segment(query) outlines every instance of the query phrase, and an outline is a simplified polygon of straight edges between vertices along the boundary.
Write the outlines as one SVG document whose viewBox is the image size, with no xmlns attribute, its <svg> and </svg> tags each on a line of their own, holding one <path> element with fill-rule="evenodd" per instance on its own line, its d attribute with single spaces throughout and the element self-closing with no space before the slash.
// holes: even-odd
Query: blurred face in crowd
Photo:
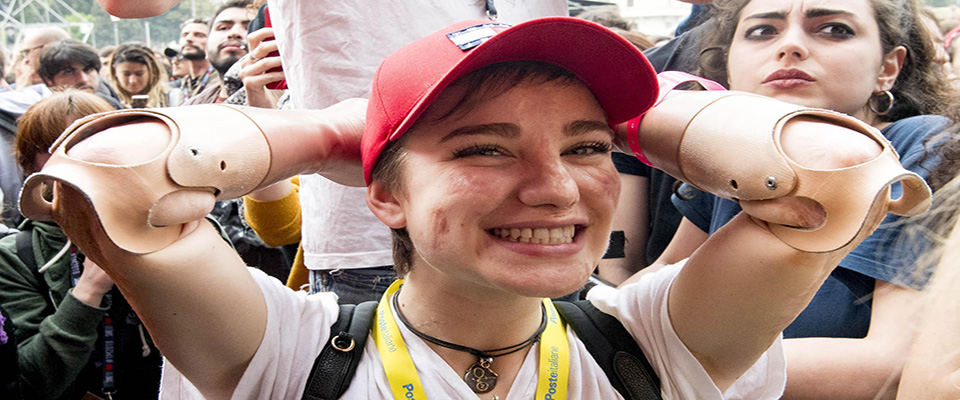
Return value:
<svg viewBox="0 0 960 400">
<path fill-rule="evenodd" d="M 171 68 L 171 74 L 173 78 L 181 78 L 187 75 L 189 71 L 183 59 L 184 58 L 182 54 L 179 54 L 175 57 L 170 58 Z"/>
<path fill-rule="evenodd" d="M 39 65 L 40 56 L 45 46 L 54 42 L 70 38 L 69 34 L 62 29 L 49 27 L 34 30 L 24 36 L 23 41 L 18 44 L 15 49 L 16 53 L 14 64 L 14 71 L 17 89 L 22 89 L 31 85 L 45 83 L 36 72 Z"/>
<path fill-rule="evenodd" d="M 97 69 L 85 67 L 79 63 L 73 63 L 70 67 L 62 70 L 54 75 L 52 81 L 43 82 L 53 91 L 68 89 L 74 89 L 86 91 L 91 93 L 95 92 L 99 85 L 99 74 Z"/>
<path fill-rule="evenodd" d="M 939 25 L 937 20 L 925 14 L 921 14 L 921 19 L 925 28 L 930 35 L 933 42 L 936 53 L 933 62 L 938 65 L 941 70 L 949 77 L 952 73 L 949 55 L 945 46 L 945 42 L 944 37 L 940 30 Z"/>
<path fill-rule="evenodd" d="M 28 40 L 22 43 L 17 54 L 19 62 L 16 66 L 16 81 L 19 88 L 43 82 L 36 73 L 36 70 L 39 65 L 40 56 L 45 45 L 49 43 L 47 40 Z"/>
<path fill-rule="evenodd" d="M 122 62 L 114 66 L 116 76 L 121 87 L 127 92 L 133 94 L 142 94 L 150 79 L 148 67 L 144 64 L 129 61 Z"/>
<path fill-rule="evenodd" d="M 207 57 L 211 63 L 218 71 L 225 72 L 234 63 L 247 53 L 246 38 L 247 28 L 252 16 L 252 11 L 244 8 L 227 8 L 217 15 L 212 24 L 207 43 Z"/>
<path fill-rule="evenodd" d="M 200 23 L 191 23 L 184 26 L 180 34 L 179 45 L 181 49 L 181 55 L 188 60 L 201 60 L 206 58 L 206 48 L 208 37 L 208 33 L 209 29 L 207 25 Z"/>
<path fill-rule="evenodd" d="M 879 29 L 871 3 L 867 0 L 753 0 L 742 10 L 730 48 L 727 63 L 730 88 L 764 95 L 803 106 L 824 108 L 844 112 L 869 122 L 872 114 L 867 104 L 872 95 L 892 88 L 906 51 L 903 47 L 897 47 L 885 55 L 882 50 Z"/>
<path fill-rule="evenodd" d="M 101 70 L 100 72 L 102 77 L 108 78 L 109 71 L 111 67 L 112 53 L 110 55 L 104 56 L 99 57 L 101 62 Z"/>
</svg>

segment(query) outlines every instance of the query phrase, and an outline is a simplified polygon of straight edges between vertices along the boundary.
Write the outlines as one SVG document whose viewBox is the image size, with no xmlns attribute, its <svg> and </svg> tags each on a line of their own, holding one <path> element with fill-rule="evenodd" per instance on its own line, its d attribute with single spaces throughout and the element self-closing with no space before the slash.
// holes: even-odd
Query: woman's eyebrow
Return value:
<svg viewBox="0 0 960 400">
<path fill-rule="evenodd" d="M 805 13 L 805 18 L 815 18 L 827 16 L 842 15 L 848 15 L 852 16 L 855 15 L 851 12 L 843 10 L 822 8 L 814 8 L 808 9 Z"/>
<path fill-rule="evenodd" d="M 842 15 L 853 15 L 853 13 L 849 11 L 836 9 L 822 8 L 812 8 L 805 11 L 804 14 L 805 18 L 815 18 L 827 16 Z M 745 17 L 744 20 L 755 19 L 773 19 L 782 20 L 786 19 L 787 13 L 786 11 L 772 11 L 768 12 L 761 12 Z"/>
<path fill-rule="evenodd" d="M 597 131 L 603 131 L 608 133 L 613 137 L 614 132 L 606 122 L 593 120 L 578 120 L 566 124 L 563 129 L 565 136 L 577 136 Z"/>
<path fill-rule="evenodd" d="M 460 127 L 443 137 L 439 142 L 439 144 L 459 136 L 484 135 L 493 135 L 508 138 L 514 138 L 520 136 L 520 128 L 516 124 L 508 123 L 491 123 L 487 124 L 472 125 Z"/>
<path fill-rule="evenodd" d="M 763 12 L 755 14 L 750 15 L 744 18 L 744 20 L 757 19 L 772 19 L 785 20 L 787 13 L 784 11 L 771 11 L 769 12 Z"/>
</svg>

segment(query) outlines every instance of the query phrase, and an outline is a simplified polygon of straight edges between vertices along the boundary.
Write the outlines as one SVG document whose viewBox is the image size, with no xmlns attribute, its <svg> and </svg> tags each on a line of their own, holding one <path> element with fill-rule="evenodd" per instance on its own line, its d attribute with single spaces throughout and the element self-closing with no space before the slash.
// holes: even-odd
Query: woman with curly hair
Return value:
<svg viewBox="0 0 960 400">
<path fill-rule="evenodd" d="M 861 0 L 805 2 L 801 0 L 714 0 L 713 25 L 704 32 L 698 75 L 717 81 L 732 90 L 745 91 L 804 106 L 829 109 L 853 116 L 880 130 L 896 149 L 903 166 L 928 179 L 937 159 L 927 155 L 931 140 L 948 126 L 954 111 L 948 107 L 957 102 L 933 60 L 937 53 L 917 11 L 918 6 L 915 0 Z M 904 224 L 892 216 L 871 236 L 844 258 L 802 314 L 784 332 L 788 366 L 787 398 L 865 398 L 894 396 L 897 382 L 912 336 L 910 318 L 916 313 L 909 307 L 923 286 L 923 280 L 902 281 L 914 268 L 914 253 L 893 245 L 893 241 Z M 689 198 L 674 197 L 674 203 L 685 217 L 672 241 L 656 264 L 668 265 L 690 256 L 707 237 L 716 233 L 741 211 L 737 203 L 701 192 Z"/>
</svg>

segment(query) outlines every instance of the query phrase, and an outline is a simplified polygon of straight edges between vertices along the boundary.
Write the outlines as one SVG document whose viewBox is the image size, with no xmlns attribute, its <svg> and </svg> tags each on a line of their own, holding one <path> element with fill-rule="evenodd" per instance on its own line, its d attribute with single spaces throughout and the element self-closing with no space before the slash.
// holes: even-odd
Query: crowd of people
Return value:
<svg viewBox="0 0 960 400">
<path fill-rule="evenodd" d="M 134 43 L 95 49 L 56 27 L 28 30 L 15 46 L 0 93 L 0 328 L 0 397 L 16 399 L 384 398 L 577 399 L 925 399 L 958 397 L 959 306 L 956 222 L 960 164 L 960 13 L 925 8 L 918 0 L 699 0 L 671 38 L 645 35 L 610 7 L 570 16 L 566 1 L 441 3 L 226 0 L 210 17 L 182 21 L 178 44 L 159 51 Z M 97 0 L 107 11 L 121 17 L 150 17 L 180 1 Z"/>
</svg>

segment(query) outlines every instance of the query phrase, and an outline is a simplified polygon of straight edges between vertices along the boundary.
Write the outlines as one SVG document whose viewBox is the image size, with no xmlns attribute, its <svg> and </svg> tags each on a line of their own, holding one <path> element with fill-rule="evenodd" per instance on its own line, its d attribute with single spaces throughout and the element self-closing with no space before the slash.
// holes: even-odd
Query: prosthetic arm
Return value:
<svg viewBox="0 0 960 400">
<path fill-rule="evenodd" d="M 53 202 L 43 194 L 47 183 L 57 181 L 82 191 L 99 218 L 99 223 L 114 245 L 133 253 L 149 253 L 168 246 L 181 236 L 181 223 L 202 218 L 217 200 L 235 198 L 293 175 L 323 171 L 342 183 L 361 184 L 357 179 L 359 152 L 359 116 L 354 115 L 354 135 L 321 135 L 322 118 L 345 110 L 307 111 L 278 111 L 210 105 L 196 107 L 121 111 L 80 119 L 53 145 L 51 157 L 43 171 L 26 179 L 21 196 L 21 210 L 29 219 L 50 220 Z M 656 167 L 703 190 L 734 200 L 764 200 L 790 196 L 807 197 L 823 206 L 828 220 L 814 229 L 771 224 L 770 229 L 788 244 L 802 251 L 825 252 L 838 249 L 876 228 L 865 223 L 889 211 L 902 215 L 914 215 L 928 208 L 930 192 L 921 177 L 902 168 L 892 147 L 877 130 L 856 119 L 830 111 L 804 108 L 754 95 L 734 92 L 705 92 L 684 96 L 683 101 L 664 101 L 641 122 L 639 141 L 644 154 Z M 883 151 L 871 161 L 847 168 L 820 171 L 797 164 L 785 152 L 779 138 L 784 127 L 799 116 L 810 117 L 858 131 L 880 145 Z M 146 121 L 161 122 L 169 132 L 169 143 L 149 160 L 121 166 L 71 158 L 70 149 L 79 142 L 111 127 Z M 898 199 L 890 199 L 889 185 L 902 180 L 904 194 Z M 730 118 L 740 110 L 752 110 L 747 118 Z"/>
<path fill-rule="evenodd" d="M 741 203 L 744 211 L 705 241 L 687 261 L 670 290 L 670 318 L 676 332 L 722 390 L 756 362 L 758 356 L 769 348 L 780 333 L 806 306 L 824 280 L 846 254 L 874 231 L 888 211 L 911 216 L 928 208 L 930 193 L 922 178 L 903 169 L 890 144 L 875 129 L 851 117 L 829 111 L 809 109 L 749 94 L 723 91 L 678 94 L 664 99 L 639 121 L 634 151 L 640 151 L 657 167 L 704 190 Z M 810 220 L 794 217 L 806 207 L 780 207 L 781 205 L 814 204 L 822 213 Z M 901 181 L 904 194 L 895 200 L 891 198 L 891 184 Z"/>
<path fill-rule="evenodd" d="M 818 226 L 806 228 L 776 224 L 769 224 L 770 230 L 788 245 L 806 252 L 830 252 L 869 236 L 888 212 L 900 215 L 915 215 L 928 210 L 930 203 L 930 189 L 920 176 L 903 168 L 893 147 L 878 130 L 859 120 L 833 111 L 807 108 L 747 93 L 723 91 L 710 91 L 684 97 L 683 101 L 664 101 L 656 106 L 656 111 L 644 117 L 639 128 L 639 135 L 633 139 L 651 164 L 669 174 L 700 189 L 734 201 L 754 201 L 790 197 L 799 197 L 813 200 L 826 212 L 826 220 Z M 841 168 L 821 169 L 804 166 L 792 159 L 784 148 L 781 135 L 785 127 L 798 119 L 815 120 L 837 125 L 860 133 L 880 146 L 882 152 L 868 161 Z M 904 193 L 897 199 L 890 198 L 890 185 L 901 181 Z"/>
<path fill-rule="evenodd" d="M 147 324 L 164 354 L 207 396 L 228 396 L 257 348 L 266 323 L 262 297 L 250 277 L 237 272 L 243 264 L 213 231 L 196 227 L 215 200 L 236 197 L 296 174 L 318 172 L 341 183 L 361 184 L 360 150 L 363 104 L 342 104 L 320 111 L 278 111 L 212 105 L 154 110 L 117 111 L 76 121 L 51 149 L 52 156 L 41 172 L 28 178 L 21 194 L 21 211 L 31 219 L 55 219 L 69 236 L 116 281 Z M 809 197 L 824 206 L 827 221 L 817 228 L 801 229 L 771 224 L 769 230 L 796 249 L 768 251 L 771 260 L 792 266 L 809 260 L 796 254 L 842 248 L 869 234 L 888 210 L 910 214 L 924 209 L 930 192 L 920 179 L 901 168 L 890 145 L 873 129 L 849 117 L 822 111 L 804 110 L 761 97 L 731 93 L 700 92 L 669 98 L 649 112 L 641 124 L 639 142 L 646 156 L 664 170 L 718 195 L 745 200 Z M 779 137 L 800 118 L 812 117 L 867 136 L 883 150 L 869 161 L 836 170 L 817 170 L 791 160 Z M 738 325 L 725 315 L 726 323 L 756 336 L 747 352 L 722 343 L 715 347 L 737 355 L 735 361 L 754 362 L 756 350 L 762 351 L 815 291 L 806 275 L 797 302 L 786 313 L 770 299 L 758 297 L 748 306 L 775 308 L 761 311 L 777 315 L 774 321 L 755 330 L 758 313 L 737 312 L 750 320 Z M 697 325 L 716 313 L 709 309 L 743 310 L 742 304 L 726 304 L 713 298 L 744 298 L 739 291 L 732 296 L 718 295 L 687 307 L 671 294 L 671 310 L 699 309 Z M 693 338 L 705 343 L 745 337 L 740 331 L 718 336 L 715 331 L 700 329 L 709 338 Z M 904 195 L 898 200 L 889 199 L 889 184 L 903 179 Z M 779 281 L 799 282 L 788 272 L 767 268 L 754 275 L 777 272 Z M 759 285 L 752 281 L 745 285 L 715 285 L 724 289 L 751 290 Z M 130 136 L 161 138 L 132 148 Z M 813 257 L 824 269 L 837 265 L 830 257 Z M 714 240 L 713 255 L 734 251 Z M 677 330 L 687 342 L 685 320 L 676 319 Z M 753 228 L 739 231 L 741 237 L 765 233 Z M 194 326 L 217 326 L 219 330 L 198 332 Z M 708 352 L 710 346 L 691 346 L 692 350 Z M 691 286 L 679 278 L 674 288 Z M 757 268 L 771 265 L 760 256 Z M 192 298 L 192 306 L 183 305 L 182 298 Z M 787 289 L 778 292 L 779 297 L 788 297 Z M 239 317 L 233 310 L 245 309 Z"/>
<path fill-rule="evenodd" d="M 48 182 L 56 181 L 79 190 L 95 210 L 100 224 L 113 244 L 129 252 L 143 254 L 167 247 L 181 236 L 181 223 L 200 219 L 212 209 L 215 201 L 236 198 L 257 189 L 298 174 L 336 170 L 327 176 L 344 184 L 362 184 L 362 180 L 350 181 L 350 175 L 359 176 L 359 167 L 351 165 L 359 161 L 359 133 L 362 129 L 362 115 L 343 116 L 344 106 L 338 110 L 314 111 L 265 111 L 261 109 L 208 105 L 157 110 L 128 110 L 85 118 L 72 125 L 54 145 L 49 165 L 43 171 L 28 178 L 21 195 L 25 202 L 21 210 L 29 219 L 51 220 L 53 199 L 43 197 Z M 169 133 L 169 140 L 153 157 L 122 165 L 86 161 L 70 156 L 73 146 L 96 134 L 112 127 L 143 122 L 160 122 Z M 353 124 L 355 135 L 339 135 L 336 130 L 323 129 L 323 114 L 332 115 Z"/>
</svg>

